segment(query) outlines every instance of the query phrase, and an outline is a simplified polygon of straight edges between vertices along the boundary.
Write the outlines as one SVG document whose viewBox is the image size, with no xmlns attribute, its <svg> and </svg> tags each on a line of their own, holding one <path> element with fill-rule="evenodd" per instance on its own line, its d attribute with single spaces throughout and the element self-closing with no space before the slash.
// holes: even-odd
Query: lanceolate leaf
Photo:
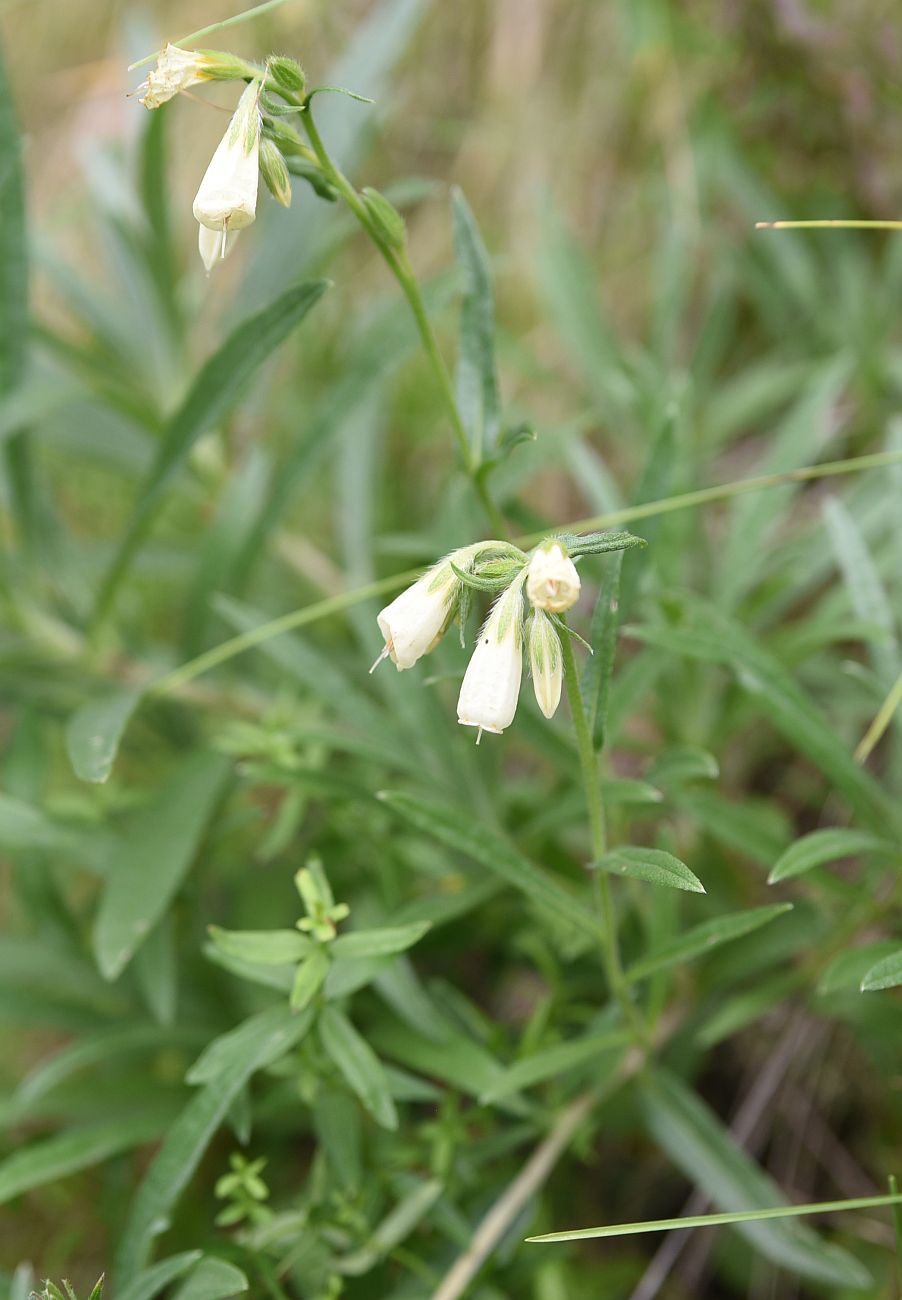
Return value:
<svg viewBox="0 0 902 1300">
<path fill-rule="evenodd" d="M 218 423 L 230 410 L 253 375 L 321 297 L 328 283 L 320 280 L 300 284 L 288 290 L 273 303 L 239 325 L 216 353 L 206 362 L 181 405 L 169 421 L 158 453 L 141 489 L 129 527 L 103 583 L 96 606 L 95 619 L 100 619 L 106 612 L 135 552 L 146 535 L 165 492 L 199 438 Z"/>
<path fill-rule="evenodd" d="M 171 1282 L 181 1276 L 203 1257 L 200 1250 L 191 1250 L 169 1257 L 129 1278 L 117 1291 L 117 1300 L 152 1300 Z"/>
<path fill-rule="evenodd" d="M 385 1072 L 379 1059 L 344 1014 L 337 1007 L 329 1005 L 320 1014 L 319 1027 L 320 1038 L 324 1049 L 351 1088 L 382 1127 L 392 1130 L 397 1128 L 397 1114 L 391 1097 Z"/>
<path fill-rule="evenodd" d="M 792 904 L 787 903 L 761 907 L 720 916 L 689 929 L 651 951 L 627 970 L 627 977 L 632 980 L 644 979 L 660 970 L 692 960 L 723 944 L 743 937 L 792 909 Z"/>
<path fill-rule="evenodd" d="M 677 1077 L 662 1070 L 654 1070 L 641 1090 L 643 1109 L 652 1136 L 690 1180 L 724 1213 L 786 1204 L 777 1186 L 742 1150 L 703 1101 L 687 1089 Z M 735 1226 L 761 1254 L 773 1262 L 809 1279 L 858 1288 L 871 1285 L 870 1273 L 847 1252 L 818 1238 L 811 1230 L 779 1220 L 739 1223 Z"/>
<path fill-rule="evenodd" d="M 336 958 L 353 958 L 389 955 L 405 951 L 416 944 L 430 930 L 430 921 L 377 929 L 356 931 L 340 935 L 331 945 L 332 955 Z"/>
<path fill-rule="evenodd" d="M 141 698 L 141 693 L 137 688 L 123 687 L 85 704 L 72 716 L 66 730 L 66 744 L 70 760 L 77 776 L 84 781 L 103 783 L 109 778 L 122 734 Z"/>
<path fill-rule="evenodd" d="M 773 883 L 800 875 L 814 868 L 843 858 L 874 853 L 891 854 L 895 851 L 892 845 L 867 832 L 841 828 L 826 828 L 804 836 L 788 848 L 775 864 L 768 878 L 768 883 Z"/>
<path fill-rule="evenodd" d="M 221 755 L 201 752 L 184 761 L 152 802 L 135 817 L 126 837 L 128 848 L 112 864 L 100 907 L 94 939 L 95 952 L 100 970 L 107 979 L 117 978 L 167 907 L 192 862 L 207 823 L 224 788 L 231 764 Z"/>
<path fill-rule="evenodd" d="M 401 792 L 381 792 L 378 797 L 412 825 L 485 866 L 531 898 L 540 909 L 548 909 L 583 930 L 596 935 L 597 927 L 590 905 L 579 900 L 577 896 L 523 856 L 498 834 L 479 824 L 470 816 L 434 802 Z"/>
<path fill-rule="evenodd" d="M 693 892 L 704 893 L 704 887 L 695 875 L 681 860 L 664 851 L 631 846 L 621 846 L 608 853 L 593 865 L 610 873 L 629 876 L 656 884 Z"/>
<path fill-rule="evenodd" d="M 871 991 L 895 987 L 902 985 L 902 947 L 898 951 L 880 960 L 865 973 L 861 983 L 861 991 Z"/>
<path fill-rule="evenodd" d="M 0 1164 L 0 1205 L 30 1189 L 55 1181 L 81 1169 L 97 1164 L 120 1152 L 147 1142 L 159 1136 L 165 1127 L 167 1118 L 164 1114 L 137 1114 L 130 1116 L 121 1116 L 66 1130 L 23 1147 Z"/>
<path fill-rule="evenodd" d="M 296 930 L 248 931 L 229 931 L 216 926 L 209 926 L 210 938 L 218 949 L 229 956 L 245 961 L 270 965 L 297 962 L 309 953 L 312 942 L 307 936 Z"/>
<path fill-rule="evenodd" d="M 500 419 L 498 388 L 494 352 L 494 299 L 489 260 L 474 217 L 461 191 L 457 188 L 452 195 L 456 254 L 465 276 L 465 294 L 462 306 L 457 381 L 458 404 L 469 436 L 473 457 L 476 464 L 493 451 L 498 438 Z"/>
<path fill-rule="evenodd" d="M 126 1280 L 146 1265 L 154 1237 L 163 1230 L 175 1203 L 194 1172 L 210 1141 L 249 1078 L 285 1053 L 309 1029 L 310 1017 L 294 1016 L 284 1007 L 280 1016 L 274 1016 L 254 1034 L 244 1034 L 238 1050 L 220 1049 L 216 1072 L 211 1072 L 210 1080 L 191 1100 L 170 1128 L 134 1199 L 116 1257 L 116 1275 Z"/>
<path fill-rule="evenodd" d="M 248 1290 L 249 1283 L 245 1273 L 226 1260 L 206 1255 L 191 1271 L 173 1295 L 173 1300 L 228 1300 Z"/>
</svg>

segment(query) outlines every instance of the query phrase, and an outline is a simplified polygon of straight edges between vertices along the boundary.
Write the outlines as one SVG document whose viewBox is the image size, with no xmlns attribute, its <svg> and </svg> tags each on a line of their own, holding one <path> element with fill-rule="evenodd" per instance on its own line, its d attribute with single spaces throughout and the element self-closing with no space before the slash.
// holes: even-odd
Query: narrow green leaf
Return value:
<svg viewBox="0 0 902 1300">
<path fill-rule="evenodd" d="M 768 877 L 768 884 L 795 877 L 821 865 L 841 859 L 867 853 L 891 854 L 895 852 L 902 855 L 902 848 L 895 850 L 893 845 L 867 832 L 841 828 L 827 828 L 806 834 L 789 847 L 776 862 Z"/>
<path fill-rule="evenodd" d="M 616 551 L 604 564 L 599 591 L 591 622 L 590 643 L 594 653 L 588 660 L 583 675 L 583 694 L 588 712 L 594 747 L 599 752 L 604 744 L 610 682 L 613 668 L 619 617 L 619 588 L 624 551 Z"/>
<path fill-rule="evenodd" d="M 295 1011 L 300 1011 L 309 1005 L 322 985 L 330 969 L 330 959 L 324 947 L 316 945 L 297 968 L 290 996 L 290 1006 Z"/>
<path fill-rule="evenodd" d="M 154 1050 L 173 1043 L 173 1031 L 154 1024 L 124 1024 L 84 1035 L 54 1052 L 49 1058 L 38 1063 L 22 1080 L 15 1095 L 16 1102 L 25 1107 L 41 1098 L 77 1073 L 98 1064 L 103 1064 L 113 1061 L 118 1057 Z M 183 1035 L 189 1041 L 197 1036 L 197 1030 Z M 175 1041 L 180 1041 L 181 1033 L 175 1032 Z"/>
<path fill-rule="evenodd" d="M 485 866 L 532 899 L 539 907 L 552 911 L 586 933 L 597 934 L 597 926 L 588 900 L 581 902 L 576 894 L 571 892 L 523 856 L 497 833 L 477 823 L 470 814 L 465 815 L 454 809 L 407 793 L 383 791 L 378 796 L 386 805 L 415 827 Z"/>
<path fill-rule="evenodd" d="M 491 1092 L 506 1076 L 505 1070 L 486 1048 L 457 1030 L 448 1030 L 438 1042 L 425 1037 L 418 1031 L 396 1021 L 378 1027 L 376 1044 L 382 1054 L 424 1075 L 441 1080 L 468 1095 L 478 1098 Z M 517 1098 L 501 1101 L 502 1108 L 522 1114 L 525 1108 Z"/>
<path fill-rule="evenodd" d="M 152 1300 L 171 1282 L 177 1279 L 202 1258 L 202 1252 L 198 1250 L 191 1250 L 170 1257 L 142 1270 L 136 1275 L 126 1280 L 116 1291 L 117 1300 Z"/>
<path fill-rule="evenodd" d="M 78 833 L 58 824 L 39 809 L 22 800 L 0 793 L 0 847 L 13 850 L 51 850 L 62 851 L 71 850 L 77 845 L 79 838 Z"/>
<path fill-rule="evenodd" d="M 25 367 L 28 333 L 28 262 L 25 223 L 25 204 L 21 157 L 20 135 L 4 61 L 0 57 L 0 396 L 6 397 L 21 380 Z"/>
<path fill-rule="evenodd" d="M 221 1077 L 228 1077 L 245 1061 L 263 1053 L 268 1060 L 284 1053 L 304 1036 L 310 1027 L 311 1015 L 296 1015 L 282 1005 L 268 1008 L 249 1018 L 235 1028 L 212 1040 L 205 1048 L 186 1074 L 186 1082 L 193 1085 L 213 1084 Z"/>
<path fill-rule="evenodd" d="M 611 1225 L 592 1228 L 556 1232 L 525 1238 L 530 1243 L 546 1243 L 640 1234 L 657 1231 L 681 1230 L 711 1226 L 732 1225 L 805 1216 L 895 1205 L 902 1202 L 902 1195 L 892 1194 L 888 1196 L 874 1196 L 838 1201 L 779 1206 L 728 1213 L 716 1213 Z"/>
<path fill-rule="evenodd" d="M 81 780 L 98 783 L 104 783 L 110 775 L 122 735 L 142 696 L 142 692 L 136 688 L 124 687 L 80 707 L 68 722 L 65 735 L 68 754 L 75 773 Z"/>
<path fill-rule="evenodd" d="M 496 447 L 500 425 L 500 407 L 494 350 L 494 299 L 490 264 L 476 221 L 461 191 L 457 188 L 451 193 L 456 256 L 463 272 L 465 287 L 461 315 L 456 389 L 459 409 L 469 436 L 474 461 L 477 465 Z"/>
<path fill-rule="evenodd" d="M 743 937 L 792 909 L 792 904 L 785 903 L 760 907 L 717 917 L 692 928 L 654 949 L 628 969 L 627 975 L 630 980 L 640 980 L 663 969 L 695 959 L 721 945 Z"/>
<path fill-rule="evenodd" d="M 342 1088 L 318 1088 L 313 1104 L 313 1123 L 319 1145 L 333 1174 L 344 1189 L 352 1193 L 359 1191 L 363 1178 L 361 1110 L 355 1099 Z"/>
<path fill-rule="evenodd" d="M 374 1266 L 409 1235 L 427 1214 L 442 1193 L 444 1187 L 440 1181 L 411 1179 L 412 1187 L 394 1208 L 375 1228 L 367 1244 L 358 1250 L 337 1260 L 336 1267 L 340 1273 L 350 1276 L 359 1276 L 370 1271 Z"/>
<path fill-rule="evenodd" d="M 221 755 L 201 752 L 184 761 L 152 802 L 134 817 L 127 838 L 128 849 L 112 865 L 101 902 L 94 937 L 94 948 L 100 970 L 107 980 L 117 978 L 164 912 L 190 866 L 200 844 L 203 832 L 223 791 L 231 763 Z"/>
<path fill-rule="evenodd" d="M 269 965 L 293 963 L 302 960 L 311 950 L 312 942 L 307 936 L 296 930 L 246 931 L 229 931 L 211 924 L 207 931 L 218 949 L 227 955 L 245 961 Z"/>
<path fill-rule="evenodd" d="M 398 926 L 352 932 L 340 935 L 330 946 L 333 956 L 337 959 L 382 956 L 403 952 L 414 946 L 431 929 L 431 922 L 424 921 Z"/>
<path fill-rule="evenodd" d="M 178 995 L 178 961 L 174 923 L 171 915 L 163 915 L 136 953 L 133 963 L 134 977 L 144 1003 L 156 1021 L 164 1025 L 171 1025 L 175 1019 Z"/>
<path fill-rule="evenodd" d="M 166 1115 L 141 1113 L 126 1117 L 120 1116 L 69 1129 L 25 1146 L 0 1163 L 0 1205 L 23 1192 L 55 1181 L 79 1170 L 93 1166 L 121 1152 L 156 1139 L 166 1126 Z"/>
<path fill-rule="evenodd" d="M 898 948 L 898 941 L 885 940 L 866 944 L 839 953 L 829 964 L 824 971 L 818 984 L 817 991 L 821 996 L 827 996 L 837 993 L 859 992 L 865 975 L 880 961 L 894 953 Z"/>
<path fill-rule="evenodd" d="M 624 875 L 656 884 L 693 892 L 706 893 L 704 886 L 687 866 L 672 854 L 659 850 L 630 846 L 619 846 L 592 865 L 613 874 Z"/>
<path fill-rule="evenodd" d="M 718 760 L 711 752 L 697 746 L 681 745 L 668 748 L 658 755 L 646 775 L 648 780 L 654 784 L 666 787 L 697 780 L 716 780 L 720 773 Z"/>
<path fill-rule="evenodd" d="M 888 683 L 899 671 L 899 653 L 893 609 L 874 559 L 856 520 L 839 498 L 831 496 L 824 502 L 823 511 L 827 530 L 854 614 L 861 622 L 879 627 L 886 639 L 871 647 L 869 652 L 875 666 Z"/>
<path fill-rule="evenodd" d="M 743 1151 L 708 1106 L 673 1074 L 655 1069 L 641 1088 L 643 1111 L 652 1136 L 689 1179 L 722 1211 L 731 1213 L 785 1206 L 785 1200 L 776 1184 Z M 838 1285 L 864 1288 L 873 1284 L 869 1272 L 844 1250 L 826 1242 L 809 1229 L 780 1222 L 750 1222 L 746 1220 L 736 1223 L 737 1230 L 766 1258 L 805 1277 Z"/>
<path fill-rule="evenodd" d="M 257 962 L 250 962 L 222 951 L 213 944 L 204 944 L 203 953 L 207 959 L 239 978 L 288 994 L 292 986 L 295 974 L 294 964 L 271 965 Z"/>
<path fill-rule="evenodd" d="M 613 1030 L 587 1035 L 572 1041 L 559 1043 L 536 1052 L 515 1062 L 479 1097 L 480 1104 L 488 1105 L 519 1091 L 550 1079 L 559 1080 L 570 1071 L 594 1061 L 607 1065 L 606 1055 L 628 1045 L 631 1036 L 624 1030 Z"/>
<path fill-rule="evenodd" d="M 135 554 L 148 532 L 168 486 L 184 463 L 198 439 L 221 420 L 235 403 L 254 374 L 314 306 L 327 287 L 327 281 L 311 281 L 293 287 L 264 309 L 240 323 L 219 350 L 206 362 L 181 405 L 169 421 L 157 456 L 143 485 L 128 528 L 101 587 L 93 620 L 98 623 L 109 609 L 119 584 Z"/>
<path fill-rule="evenodd" d="M 210 1256 L 205 1256 L 197 1264 L 173 1294 L 173 1300 L 227 1300 L 248 1290 L 249 1284 L 246 1275 L 237 1267 L 225 1260 Z"/>
<path fill-rule="evenodd" d="M 397 1129 L 398 1119 L 383 1067 L 373 1051 L 344 1014 L 333 1005 L 329 1005 L 322 1012 L 319 1019 L 319 1033 L 324 1050 L 377 1123 L 390 1130 Z"/>
<path fill-rule="evenodd" d="M 861 992 L 874 991 L 899 986 L 902 982 L 902 947 L 898 951 L 880 960 L 866 972 L 861 981 Z"/>
<path fill-rule="evenodd" d="M 309 1026 L 312 1017 L 294 1016 L 284 1007 L 281 1016 L 272 1018 L 254 1034 L 245 1033 L 237 1049 L 234 1038 L 227 1048 L 219 1039 L 201 1057 L 193 1069 L 211 1079 L 189 1102 L 170 1128 L 134 1199 L 116 1256 L 116 1275 L 126 1280 L 146 1265 L 153 1240 L 167 1225 L 172 1208 L 193 1174 L 211 1139 L 227 1115 L 232 1104 L 248 1080 L 257 1070 L 265 1068 L 296 1043 Z"/>
</svg>

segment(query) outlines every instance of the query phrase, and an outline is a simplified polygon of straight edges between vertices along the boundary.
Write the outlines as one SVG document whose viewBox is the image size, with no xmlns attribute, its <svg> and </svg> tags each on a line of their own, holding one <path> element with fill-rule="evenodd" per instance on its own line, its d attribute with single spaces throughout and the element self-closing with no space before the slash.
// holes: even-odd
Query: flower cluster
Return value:
<svg viewBox="0 0 902 1300">
<path fill-rule="evenodd" d="M 477 743 L 483 731 L 500 734 L 513 722 L 521 685 L 524 647 L 528 656 L 536 699 L 545 718 L 553 717 L 561 697 L 563 678 L 562 635 L 570 635 L 560 617 L 580 598 L 581 582 L 573 557 L 610 550 L 624 550 L 642 541 L 626 533 L 549 537 L 529 555 L 506 541 L 484 541 L 455 551 L 437 563 L 379 613 L 377 620 L 385 646 L 373 667 L 389 657 L 400 671 L 411 667 L 437 644 L 456 616 L 461 624 L 461 638 L 474 591 L 495 596 L 487 618 L 481 629 L 463 679 L 458 700 L 458 722 L 477 728 Z"/>
<path fill-rule="evenodd" d="M 282 120 L 283 114 L 303 108 L 305 80 L 301 67 L 293 60 L 275 56 L 262 68 L 220 51 L 189 51 L 169 43 L 161 53 L 156 66 L 138 89 L 141 104 L 153 111 L 191 86 L 211 80 L 241 80 L 246 84 L 230 123 L 206 170 L 194 200 L 193 211 L 199 230 L 199 253 L 208 272 L 231 251 L 240 230 L 255 221 L 260 176 L 274 196 L 286 208 L 291 202 L 291 170 L 321 187 L 321 178 L 314 176 L 316 159 L 297 133 Z"/>
</svg>

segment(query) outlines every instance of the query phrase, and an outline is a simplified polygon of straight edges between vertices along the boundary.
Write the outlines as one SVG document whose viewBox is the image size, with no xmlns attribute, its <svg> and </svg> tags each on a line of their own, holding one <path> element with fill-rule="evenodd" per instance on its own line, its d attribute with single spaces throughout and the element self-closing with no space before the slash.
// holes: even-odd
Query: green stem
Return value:
<svg viewBox="0 0 902 1300">
<path fill-rule="evenodd" d="M 507 532 L 499 510 L 490 497 L 485 483 L 479 472 L 480 466 L 473 454 L 465 427 L 456 402 L 452 381 L 427 314 L 418 282 L 405 249 L 399 249 L 388 242 L 373 221 L 363 200 L 329 155 L 318 131 L 308 102 L 302 119 L 312 147 L 326 177 L 333 185 L 373 242 L 395 277 L 410 307 L 425 351 L 436 377 L 441 395 L 449 417 L 463 466 L 471 481 L 475 492 L 496 534 L 502 538 Z"/>
<path fill-rule="evenodd" d="M 890 723 L 896 711 L 902 704 L 902 674 L 900 674 L 885 698 L 879 710 L 855 751 L 855 759 L 858 763 L 863 764 L 883 735 Z"/>
<path fill-rule="evenodd" d="M 577 746 L 589 817 L 593 863 L 597 863 L 605 854 L 607 846 L 606 823 L 598 756 L 594 748 L 579 681 L 569 632 L 565 632 L 561 639 L 564 676 Z M 608 877 L 600 867 L 593 866 L 592 872 L 595 901 L 600 916 L 602 954 L 611 996 L 616 998 L 641 1043 L 647 1039 L 647 1030 L 633 1001 L 623 970 L 620 954 L 613 900 Z"/>
</svg>

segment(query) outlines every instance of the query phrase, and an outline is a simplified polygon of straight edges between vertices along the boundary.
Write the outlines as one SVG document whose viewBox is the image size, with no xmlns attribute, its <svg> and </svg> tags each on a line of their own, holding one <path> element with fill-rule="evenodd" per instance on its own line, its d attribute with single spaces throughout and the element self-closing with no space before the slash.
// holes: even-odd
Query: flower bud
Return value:
<svg viewBox="0 0 902 1300">
<path fill-rule="evenodd" d="M 280 92 L 284 90 L 291 96 L 302 96 L 305 90 L 306 80 L 302 67 L 295 60 L 282 56 L 273 56 L 267 62 L 268 75 L 276 90 Z"/>
<path fill-rule="evenodd" d="M 182 91 L 205 80 L 228 80 L 244 77 L 254 72 L 252 66 L 231 55 L 217 51 L 201 50 L 185 50 L 176 45 L 167 44 L 158 59 L 156 67 L 150 71 L 136 93 L 140 94 L 140 102 L 150 110 L 156 109 Z"/>
<path fill-rule="evenodd" d="M 216 232 L 237 230 L 252 223 L 255 219 L 258 184 L 260 140 L 259 81 L 253 81 L 244 91 L 224 137 L 217 148 L 202 180 L 193 205 L 194 216 L 200 224 Z"/>
<path fill-rule="evenodd" d="M 403 217 L 386 197 L 371 187 L 365 187 L 362 192 L 363 198 L 369 214 L 380 234 L 390 248 L 399 251 L 404 248 L 406 241 L 406 227 Z"/>
<path fill-rule="evenodd" d="M 456 551 L 433 567 L 378 614 L 377 621 L 385 641 L 385 646 L 373 669 L 388 655 L 400 670 L 410 668 L 424 655 L 432 650 L 446 630 L 454 612 L 460 584 L 452 568 L 452 562 L 460 569 L 467 569 L 476 547 L 467 547 Z"/>
<path fill-rule="evenodd" d="M 479 728 L 478 741 L 483 730 L 500 735 L 513 720 L 517 705 L 522 673 L 522 621 L 523 613 L 522 580 L 515 579 L 496 601 L 482 630 L 463 679 L 458 702 L 458 719 L 460 724 Z"/>
<path fill-rule="evenodd" d="M 536 699 L 540 709 L 546 718 L 551 718 L 556 711 L 561 698 L 563 675 L 563 658 L 558 634 L 545 612 L 537 608 L 529 620 L 527 638 L 530 667 Z"/>
<path fill-rule="evenodd" d="M 290 207 L 292 196 L 290 177 L 284 157 L 277 146 L 271 139 L 263 138 L 260 144 L 260 172 L 271 194 L 283 207 Z"/>
<path fill-rule="evenodd" d="M 528 597 L 535 608 L 559 614 L 571 608 L 579 597 L 581 585 L 579 575 L 574 564 L 559 541 L 553 539 L 535 551 L 530 559 L 526 587 Z"/>
</svg>

